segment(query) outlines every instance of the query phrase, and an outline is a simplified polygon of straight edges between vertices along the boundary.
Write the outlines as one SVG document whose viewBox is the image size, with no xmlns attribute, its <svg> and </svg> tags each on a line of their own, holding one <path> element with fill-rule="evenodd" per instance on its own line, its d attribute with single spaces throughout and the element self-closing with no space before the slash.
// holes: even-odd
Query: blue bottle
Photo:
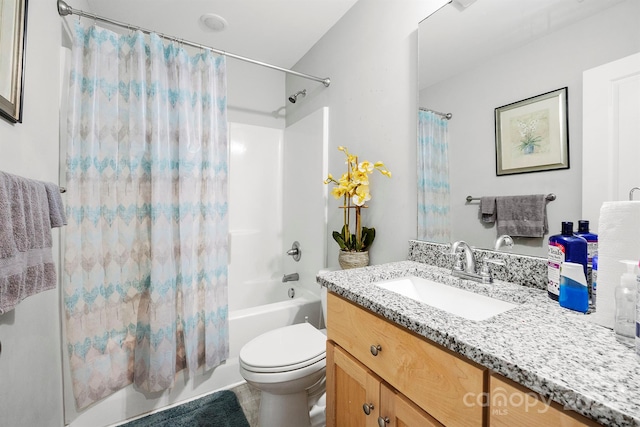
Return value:
<svg viewBox="0 0 640 427">
<path fill-rule="evenodd" d="M 589 229 L 589 220 L 578 220 L 578 230 L 574 235 L 582 237 L 587 241 L 587 262 L 592 263 L 593 256 L 597 253 L 598 249 L 598 235 L 590 232 Z"/>
<path fill-rule="evenodd" d="M 558 301 L 560 288 L 560 268 L 563 262 L 570 262 L 579 264 L 583 266 L 583 270 L 586 282 L 587 274 L 587 242 L 583 237 L 575 236 L 573 232 L 573 222 L 562 222 L 562 230 L 561 234 L 555 235 L 549 237 L 548 253 L 548 296 L 552 299 Z"/>
<path fill-rule="evenodd" d="M 577 263 L 568 262 L 564 262 L 561 267 L 561 271 L 559 291 L 559 302 L 560 306 L 579 312 L 586 313 L 589 307 L 589 302 L 587 282 L 582 270 L 582 265 Z"/>
<path fill-rule="evenodd" d="M 598 264 L 598 255 L 597 253 L 593 256 L 592 263 L 592 269 L 591 288 L 590 286 L 591 294 L 591 306 L 595 309 L 597 298 L 597 286 Z"/>
</svg>

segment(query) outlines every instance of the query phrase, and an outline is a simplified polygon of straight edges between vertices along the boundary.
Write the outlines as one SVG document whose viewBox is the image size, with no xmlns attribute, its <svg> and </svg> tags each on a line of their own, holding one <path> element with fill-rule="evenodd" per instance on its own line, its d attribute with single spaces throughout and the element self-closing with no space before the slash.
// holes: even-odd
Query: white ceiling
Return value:
<svg viewBox="0 0 640 427">
<path fill-rule="evenodd" d="M 149 0 L 87 0 L 89 7 L 88 12 L 175 37 L 290 69 L 353 5 L 358 0 Z M 200 16 L 206 13 L 213 13 L 224 17 L 228 23 L 227 29 L 218 33 L 203 30 L 199 22 Z M 68 0 L 69 6 L 79 9 L 72 0 Z"/>
</svg>

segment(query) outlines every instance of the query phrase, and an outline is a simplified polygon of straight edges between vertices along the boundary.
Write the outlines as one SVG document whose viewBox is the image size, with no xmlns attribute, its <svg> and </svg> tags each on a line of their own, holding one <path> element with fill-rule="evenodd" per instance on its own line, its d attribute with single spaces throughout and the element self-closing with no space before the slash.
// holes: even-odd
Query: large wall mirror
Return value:
<svg viewBox="0 0 640 427">
<path fill-rule="evenodd" d="M 561 222 L 585 219 L 597 224 L 597 214 L 589 213 L 590 217 L 583 217 L 583 173 L 598 174 L 598 169 L 583 171 L 583 150 L 590 150 L 583 143 L 583 75 L 585 71 L 640 52 L 640 0 L 454 0 L 422 21 L 419 26 L 419 107 L 452 114 L 452 118 L 448 121 L 451 223 L 451 241 L 464 240 L 474 247 L 492 248 L 497 237 L 496 226 L 481 223 L 478 200 L 467 202 L 467 195 L 472 197 L 555 193 L 556 199 L 547 203 L 548 232 L 543 238 L 516 238 L 513 252 L 546 257 L 548 236 L 560 232 Z M 565 87 L 568 93 L 568 138 L 569 168 L 497 176 L 494 109 Z"/>
</svg>

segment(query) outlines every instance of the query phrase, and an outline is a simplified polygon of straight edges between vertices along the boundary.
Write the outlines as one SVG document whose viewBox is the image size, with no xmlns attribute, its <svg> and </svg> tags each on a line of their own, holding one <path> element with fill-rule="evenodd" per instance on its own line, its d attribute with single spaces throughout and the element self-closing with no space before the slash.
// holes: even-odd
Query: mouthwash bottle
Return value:
<svg viewBox="0 0 640 427">
<path fill-rule="evenodd" d="M 560 268 L 563 262 L 570 262 L 579 264 L 583 266 L 583 271 L 586 282 L 587 274 L 587 241 L 582 237 L 573 235 L 573 222 L 562 222 L 561 234 L 555 235 L 549 237 L 548 252 L 548 296 L 558 302 L 560 290 Z"/>
<path fill-rule="evenodd" d="M 589 302 L 587 282 L 583 272 L 581 264 L 564 261 L 561 266 L 561 272 L 559 290 L 559 302 L 560 306 L 579 312 L 586 313 L 589 307 Z"/>
<path fill-rule="evenodd" d="M 592 262 L 593 256 L 597 253 L 598 249 L 598 235 L 590 232 L 589 229 L 589 220 L 578 220 L 578 231 L 574 235 L 582 237 L 587 241 L 587 261 L 590 265 Z"/>
</svg>

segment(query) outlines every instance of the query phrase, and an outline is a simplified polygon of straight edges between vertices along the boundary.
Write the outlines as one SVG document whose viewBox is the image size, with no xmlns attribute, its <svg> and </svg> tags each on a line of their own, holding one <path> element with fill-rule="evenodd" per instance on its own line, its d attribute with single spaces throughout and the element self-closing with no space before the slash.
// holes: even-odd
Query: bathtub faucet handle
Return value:
<svg viewBox="0 0 640 427">
<path fill-rule="evenodd" d="M 282 282 L 297 281 L 299 280 L 299 274 L 297 273 L 294 273 L 290 274 L 285 274 L 283 277 Z"/>
<path fill-rule="evenodd" d="M 286 252 L 287 254 L 288 255 L 293 257 L 294 261 L 299 261 L 301 257 L 301 252 L 300 245 L 298 241 L 294 241 L 292 245 L 292 248 Z"/>
</svg>

